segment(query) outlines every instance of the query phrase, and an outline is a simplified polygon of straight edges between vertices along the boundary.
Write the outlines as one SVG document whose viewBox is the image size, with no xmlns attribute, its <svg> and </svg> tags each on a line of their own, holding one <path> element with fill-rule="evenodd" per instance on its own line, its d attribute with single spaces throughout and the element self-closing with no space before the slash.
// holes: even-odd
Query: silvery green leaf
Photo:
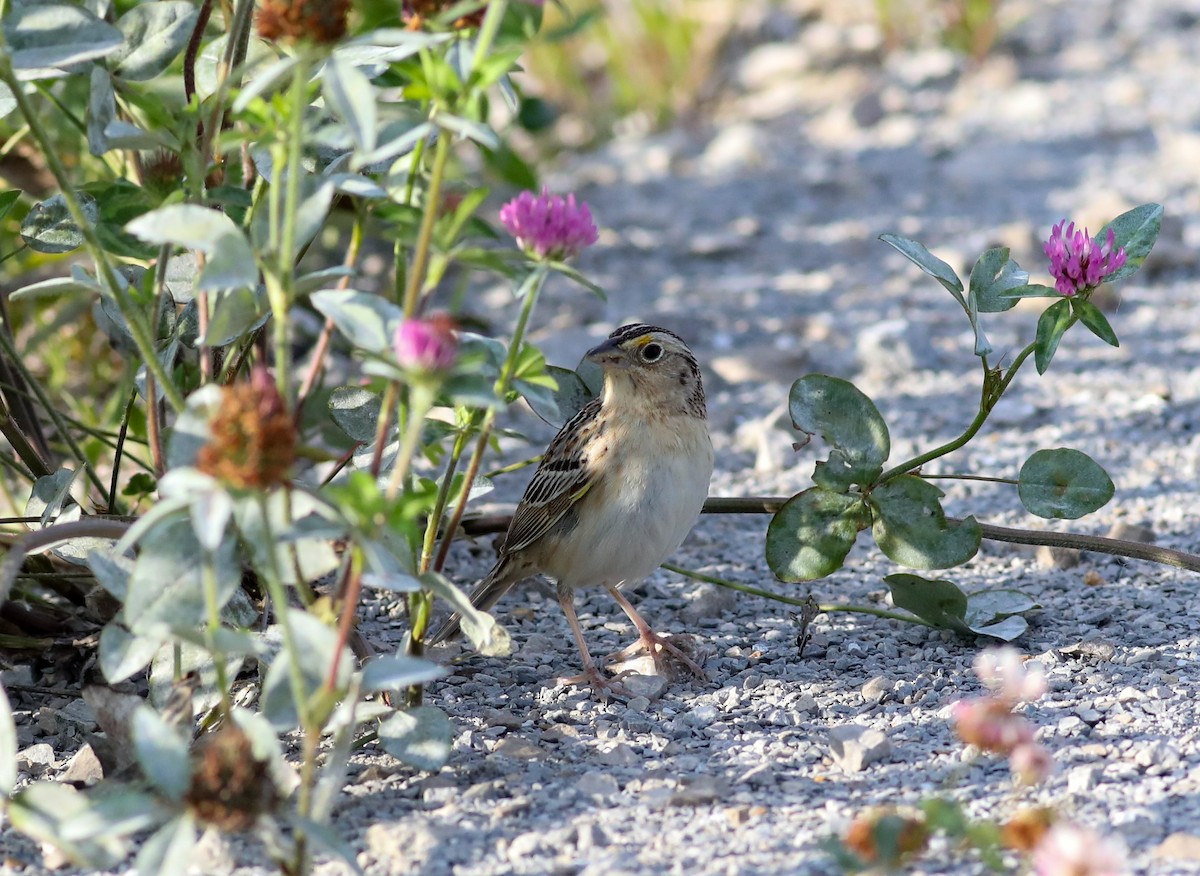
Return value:
<svg viewBox="0 0 1200 876">
<path fill-rule="evenodd" d="M 466 594 L 443 576 L 435 572 L 426 572 L 420 576 L 421 583 L 434 594 L 446 600 L 454 611 L 461 615 L 461 627 L 464 634 L 480 654 L 487 656 L 507 656 L 511 651 L 511 640 L 506 630 L 489 614 L 474 607 Z"/>
<path fill-rule="evenodd" d="M 191 466 L 195 463 L 199 451 L 211 438 L 210 424 L 220 407 L 222 396 L 220 386 L 209 384 L 193 392 L 187 399 L 185 410 L 177 419 L 167 442 L 167 465 L 169 470 Z"/>
<path fill-rule="evenodd" d="M 196 840 L 196 827 L 191 815 L 185 812 L 174 817 L 145 840 L 135 860 L 135 868 L 138 874 L 181 874 L 187 872 L 192 861 Z"/>
<path fill-rule="evenodd" d="M 197 58 L 195 73 L 197 92 L 203 101 L 214 94 L 218 86 L 218 68 L 222 63 L 228 38 L 224 33 L 204 45 Z M 244 81 L 250 82 L 264 69 L 278 59 L 279 54 L 275 48 L 263 40 L 251 38 L 247 45 L 246 59 L 243 63 L 242 76 Z"/>
<path fill-rule="evenodd" d="M 212 347 L 226 346 L 264 325 L 271 314 L 265 290 L 262 286 L 229 289 L 214 296 L 211 315 L 205 336 L 196 341 Z"/>
<path fill-rule="evenodd" d="M 292 70 L 298 59 L 290 54 L 263 65 L 252 79 L 243 86 L 232 105 L 232 112 L 236 114 L 244 111 L 254 99 L 273 93 L 283 87 L 288 82 Z"/>
<path fill-rule="evenodd" d="M 218 289 L 257 285 L 258 271 L 253 252 L 241 229 L 226 215 L 217 210 L 192 204 L 174 204 L 143 214 L 126 225 L 125 230 L 142 240 L 152 244 L 173 244 L 204 252 L 208 258 L 195 287 L 201 289 Z"/>
<path fill-rule="evenodd" d="M 300 201 L 296 209 L 295 226 L 294 256 L 314 238 L 323 226 L 334 196 L 334 184 L 326 179 L 301 170 L 300 191 Z M 256 244 L 263 250 L 271 244 L 269 198 L 263 198 L 256 204 L 251 219 L 251 235 Z M 289 182 L 282 173 L 278 184 L 285 190 Z"/>
<path fill-rule="evenodd" d="M 115 76 L 130 81 L 143 81 L 151 79 L 163 72 L 183 49 L 191 36 L 198 13 L 198 9 L 186 0 L 158 0 L 158 2 L 138 3 L 118 19 L 116 26 L 124 37 L 122 45 L 106 59 Z"/>
<path fill-rule="evenodd" d="M 382 404 L 380 395 L 361 387 L 351 386 L 343 386 L 337 388 L 331 393 L 328 404 L 331 416 L 336 423 L 353 441 L 369 442 L 374 440 Z"/>
<path fill-rule="evenodd" d="M 314 845 L 333 856 L 339 858 L 349 868 L 350 872 L 361 876 L 363 870 L 357 863 L 355 851 L 330 825 L 305 818 L 295 813 L 287 813 L 287 820 L 295 829 L 300 830 L 313 841 Z"/>
<path fill-rule="evenodd" d="M 101 293 L 101 287 L 91 282 L 81 282 L 72 278 L 60 277 L 33 283 L 12 292 L 9 299 L 15 301 L 80 294 L 97 295 Z"/>
<path fill-rule="evenodd" d="M 201 682 L 193 694 L 193 706 L 196 711 L 204 711 L 213 707 L 221 701 L 221 695 L 217 686 L 216 667 L 212 656 L 205 648 L 186 641 L 168 644 L 160 648 L 151 663 L 149 678 L 149 700 L 158 709 L 165 707 L 173 692 L 175 680 L 175 647 L 180 649 L 180 669 L 184 675 L 196 671 Z M 227 678 L 235 678 L 241 669 L 245 657 L 241 653 L 226 652 L 225 661 Z"/>
<path fill-rule="evenodd" d="M 165 814 L 160 800 L 153 795 L 140 790 L 124 789 L 112 789 L 108 794 L 89 796 L 87 808 L 64 820 L 60 836 L 67 842 L 77 842 L 97 839 L 106 836 L 127 836 L 152 827 L 161 821 Z"/>
<path fill-rule="evenodd" d="M 137 521 L 133 524 L 122 538 L 112 549 L 115 554 L 123 554 L 133 548 L 133 546 L 156 527 L 173 517 L 178 517 L 186 512 L 190 501 L 188 498 L 179 497 L 158 501 L 146 512 L 138 517 Z"/>
<path fill-rule="evenodd" d="M 88 148 L 91 154 L 98 157 L 104 155 L 111 147 L 105 135 L 105 128 L 116 119 L 116 101 L 110 75 L 104 67 L 95 64 L 92 69 L 88 102 L 86 114 Z"/>
<path fill-rule="evenodd" d="M 437 114 L 435 123 L 446 130 L 472 140 L 490 149 L 498 149 L 501 145 L 501 141 L 495 132 L 487 125 L 450 114 Z"/>
<path fill-rule="evenodd" d="M 400 308 L 380 295 L 348 289 L 344 290 L 324 290 L 314 293 L 311 297 L 312 305 L 323 315 L 333 320 L 336 327 L 355 345 L 373 353 L 382 354 L 391 349 L 395 327 L 403 320 L 403 313 Z"/>
<path fill-rule="evenodd" d="M 449 757 L 454 730 L 453 724 L 442 710 L 432 706 L 421 706 L 402 712 L 398 712 L 380 724 L 378 731 L 380 745 L 390 754 L 402 761 L 421 770 L 433 772 L 441 768 Z"/>
<path fill-rule="evenodd" d="M 157 636 L 132 634 L 116 621 L 110 621 L 101 632 L 98 649 L 98 659 L 105 678 L 111 685 L 125 680 L 148 666 L 164 642 Z"/>
<path fill-rule="evenodd" d="M 124 616 L 134 634 L 151 624 L 183 625 L 204 623 L 207 613 L 202 571 L 206 556 L 187 518 L 173 518 L 155 527 L 140 540 L 141 549 L 130 578 Z M 222 542 L 210 556 L 216 578 L 218 607 L 222 606 L 241 583 L 241 567 L 238 561 L 236 540 L 230 539 Z"/>
<path fill-rule="evenodd" d="M 169 499 L 193 499 L 197 494 L 210 492 L 220 489 L 219 482 L 210 475 L 197 469 L 188 467 L 182 467 L 170 470 L 158 480 L 158 489 L 161 497 Z"/>
<path fill-rule="evenodd" d="M 87 556 L 87 564 L 99 584 L 117 599 L 123 602 L 127 594 L 128 580 L 134 561 L 130 558 L 116 554 L 109 550 L 100 549 L 90 551 Z"/>
<path fill-rule="evenodd" d="M 391 572 L 389 573 L 365 573 L 362 577 L 362 586 L 374 589 L 381 589 L 393 592 L 406 593 L 418 592 L 423 588 L 420 579 L 412 575 L 401 572 Z"/>
<path fill-rule="evenodd" d="M 1018 615 L 1012 615 L 994 623 L 971 628 L 976 634 L 989 636 L 1004 641 L 1013 641 L 1024 633 L 1028 628 L 1028 622 L 1022 617 Z"/>
<path fill-rule="evenodd" d="M 355 270 L 341 265 L 312 272 L 298 277 L 295 282 L 296 295 L 306 295 L 310 293 L 327 287 L 331 281 L 354 276 Z"/>
<path fill-rule="evenodd" d="M 190 782 L 190 764 L 187 744 L 175 729 L 168 725 L 156 711 L 148 706 L 142 706 L 133 714 L 132 731 L 137 758 L 143 772 L 153 785 L 170 799 L 176 802 L 182 800 Z"/>
<path fill-rule="evenodd" d="M 388 195 L 387 191 L 369 178 L 353 173 L 328 174 L 327 179 L 332 183 L 336 192 L 350 196 L 370 199 L 375 198 L 384 198 Z"/>
<path fill-rule="evenodd" d="M 15 4 L 3 20 L 3 28 L 13 69 L 27 72 L 22 78 L 38 76 L 47 68 L 60 68 L 109 55 L 118 49 L 124 41 L 121 32 L 81 7 L 52 2 L 43 4 Z"/>
<path fill-rule="evenodd" d="M 284 585 L 293 586 L 319 578 L 337 568 L 340 562 L 330 543 L 330 527 L 324 522 L 319 530 L 304 531 L 300 525 L 307 513 L 301 505 L 306 499 L 300 491 L 276 491 L 267 497 L 266 506 L 268 518 L 264 520 L 262 503 L 255 499 L 240 500 L 235 505 L 235 519 L 238 530 L 249 552 L 251 565 L 262 570 L 273 564 L 277 567 Z M 273 549 L 276 554 L 273 561 L 269 552 Z"/>
<path fill-rule="evenodd" d="M 0 685 L 0 797 L 8 798 L 15 788 L 17 779 L 17 766 L 16 761 L 18 749 L 17 734 L 11 706 L 7 694 L 2 685 Z"/>
<path fill-rule="evenodd" d="M 80 471 L 62 468 L 52 474 L 38 478 L 34 483 L 24 509 L 24 517 L 40 517 L 40 526 L 45 527 L 51 525 L 70 499 L 70 489 Z"/>
<path fill-rule="evenodd" d="M 290 661 L 296 661 L 304 681 L 304 697 L 309 697 L 324 683 L 336 652 L 338 636 L 336 631 L 308 612 L 290 607 L 286 609 L 294 646 L 290 653 L 286 648 L 271 662 L 266 673 L 261 696 L 262 712 L 276 729 L 293 728 L 299 720 L 293 694 Z M 350 680 L 355 658 L 343 647 L 336 682 L 338 690 L 344 689 Z"/>
<path fill-rule="evenodd" d="M 335 49 L 334 53 L 339 59 L 358 65 L 383 63 L 390 64 L 415 54 L 422 50 L 452 39 L 453 35 L 449 33 L 429 33 L 398 28 L 383 28 L 362 34 Z"/>
<path fill-rule="evenodd" d="M 4 83 L 0 81 L 0 118 L 5 117 L 17 107 L 17 103 L 10 88 Z"/>
<path fill-rule="evenodd" d="M 427 121 L 418 123 L 404 122 L 393 122 L 386 124 L 380 132 L 379 138 L 382 142 L 374 149 L 358 157 L 353 166 L 358 169 L 374 165 L 378 163 L 392 160 L 396 157 L 411 152 L 419 142 L 431 135 L 436 128 L 433 124 Z"/>
<path fill-rule="evenodd" d="M 374 89 L 369 79 L 353 65 L 334 54 L 329 59 L 321 72 L 322 90 L 326 105 L 346 126 L 354 142 L 356 151 L 365 153 L 375 148 L 377 129 L 377 114 Z"/>
<path fill-rule="evenodd" d="M 177 302 L 188 302 L 194 300 L 194 284 L 197 272 L 194 252 L 185 251 L 174 254 L 168 261 L 167 272 L 165 280 L 167 288 Z"/>
<path fill-rule="evenodd" d="M 57 194 L 33 206 L 21 224 L 20 234 L 30 248 L 37 252 L 52 254 L 69 252 L 82 246 L 84 238 L 82 233 L 71 217 L 66 201 L 62 194 Z M 88 222 L 94 226 L 99 219 L 99 209 L 94 198 L 84 192 L 76 192 L 75 195 Z"/>
<path fill-rule="evenodd" d="M 166 132 L 147 130 L 123 120 L 118 119 L 106 124 L 103 134 L 109 149 L 124 149 L 145 150 L 157 148 L 176 149 L 178 145 L 177 140 Z"/>
<path fill-rule="evenodd" d="M 437 679 L 447 674 L 447 670 L 438 664 L 425 659 L 401 655 L 382 655 L 372 659 L 364 665 L 362 672 L 362 687 L 365 692 L 392 690 L 396 691 L 414 684 L 420 684 Z"/>
<path fill-rule="evenodd" d="M 233 513 L 233 500 L 224 489 L 213 489 L 195 496 L 190 508 L 193 530 L 199 543 L 206 551 L 213 552 L 217 551 L 224 539 L 226 529 Z"/>
</svg>

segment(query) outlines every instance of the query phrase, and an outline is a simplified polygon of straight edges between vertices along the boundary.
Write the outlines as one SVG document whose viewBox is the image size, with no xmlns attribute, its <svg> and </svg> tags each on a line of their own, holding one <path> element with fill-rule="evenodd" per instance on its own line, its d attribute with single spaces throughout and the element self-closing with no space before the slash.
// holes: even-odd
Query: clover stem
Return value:
<svg viewBox="0 0 1200 876">
<path fill-rule="evenodd" d="M 439 130 L 437 138 L 429 184 L 426 194 L 421 224 L 413 255 L 413 261 L 408 273 L 403 305 L 405 318 L 411 318 L 416 312 L 419 301 L 419 294 L 424 283 L 434 225 L 438 216 L 441 189 L 450 148 L 450 136 L 444 131 Z"/>
<path fill-rule="evenodd" d="M 661 568 L 683 575 L 689 578 L 744 593 L 803 608 L 809 604 L 808 598 L 801 599 L 773 593 L 769 591 L 710 575 L 693 571 L 670 563 L 662 563 Z M 820 612 L 830 613 L 837 612 L 846 612 L 866 614 L 882 618 L 896 620 L 931 627 L 935 626 L 915 616 L 897 613 L 869 606 L 851 604 L 821 603 L 817 607 Z"/>
</svg>

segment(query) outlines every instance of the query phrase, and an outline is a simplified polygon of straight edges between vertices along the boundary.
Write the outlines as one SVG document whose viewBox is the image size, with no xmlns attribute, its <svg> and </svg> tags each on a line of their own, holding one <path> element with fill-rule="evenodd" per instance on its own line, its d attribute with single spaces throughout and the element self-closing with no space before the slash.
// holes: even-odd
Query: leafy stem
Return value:
<svg viewBox="0 0 1200 876">
<path fill-rule="evenodd" d="M 463 486 L 451 517 L 446 526 L 433 568 L 438 571 L 443 568 L 455 533 L 462 519 L 470 493 L 470 486 L 476 479 L 495 424 L 496 408 L 491 406 L 486 413 L 464 480 Z M 506 401 L 527 324 L 545 281 L 548 271 L 545 265 L 538 264 L 523 285 L 525 294 L 518 320 L 513 332 L 507 356 L 496 385 L 496 393 L 502 402 Z"/>
<path fill-rule="evenodd" d="M 803 608 L 809 604 L 808 598 L 803 599 L 785 596 L 765 590 L 703 573 L 697 572 L 669 563 L 662 563 L 661 568 L 683 575 L 689 578 L 744 593 Z M 914 615 L 902 614 L 872 607 L 854 604 L 822 603 L 817 606 L 818 611 L 827 613 L 844 612 L 866 614 L 882 618 L 912 623 L 934 628 L 934 625 Z"/>
<path fill-rule="evenodd" d="M 876 484 L 882 484 L 898 476 L 915 471 L 930 461 L 948 454 L 967 444 L 980 430 L 993 410 L 995 404 L 1007 389 L 1024 362 L 1036 350 L 1036 341 L 1025 347 L 1016 358 L 990 396 L 982 399 L 976 416 L 961 435 L 948 442 L 890 468 L 877 479 Z"/>
<path fill-rule="evenodd" d="M 424 283 L 434 227 L 439 210 L 441 190 L 450 148 L 450 137 L 447 132 L 439 130 L 430 175 L 429 185 L 426 194 L 421 224 L 414 250 L 412 264 L 409 268 L 403 303 L 404 317 L 411 318 L 416 313 L 421 289 Z"/>
<path fill-rule="evenodd" d="M 142 311 L 136 304 L 128 287 L 117 275 L 95 231 L 70 183 L 65 167 L 57 150 L 14 72 L 4 39 L 0 35 L 0 81 L 7 85 L 16 104 L 58 185 L 72 219 L 83 237 L 86 246 L 97 267 L 98 274 L 114 298 L 149 373 L 155 376 L 172 408 L 181 412 L 185 406 L 183 396 L 170 378 L 162 362 L 158 359 L 151 330 Z"/>
<path fill-rule="evenodd" d="M 217 685 L 221 698 L 222 709 L 225 716 L 230 716 L 232 708 L 224 650 L 220 646 L 216 639 L 221 623 L 217 580 L 213 554 L 207 547 L 203 552 L 201 572 L 207 614 L 206 645 L 213 657 Z"/>
</svg>

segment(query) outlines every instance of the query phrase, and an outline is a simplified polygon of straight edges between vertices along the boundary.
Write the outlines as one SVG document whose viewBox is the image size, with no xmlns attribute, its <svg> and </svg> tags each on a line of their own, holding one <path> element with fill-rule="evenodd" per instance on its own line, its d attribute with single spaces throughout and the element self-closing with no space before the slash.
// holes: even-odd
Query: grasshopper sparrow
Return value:
<svg viewBox="0 0 1200 876">
<path fill-rule="evenodd" d="M 699 678 L 703 670 L 667 638 L 654 632 L 618 588 L 647 576 L 677 548 L 694 525 L 706 497 L 713 466 L 713 452 L 707 426 L 705 396 L 697 360 L 679 336 L 659 327 L 637 324 L 620 327 L 586 357 L 604 368 L 604 390 L 562 428 L 549 445 L 502 542 L 498 563 L 470 594 L 473 605 L 487 611 L 517 582 L 541 573 L 556 579 L 558 597 L 582 655 L 584 672 L 566 682 L 585 681 L 600 691 L 621 687 L 600 673 L 588 649 L 572 602 L 577 587 L 604 585 L 636 627 L 640 640 L 626 652 L 645 647 L 662 673 L 666 651 L 682 662 Z M 434 643 L 457 634 L 460 618 L 455 614 L 431 638 Z"/>
</svg>

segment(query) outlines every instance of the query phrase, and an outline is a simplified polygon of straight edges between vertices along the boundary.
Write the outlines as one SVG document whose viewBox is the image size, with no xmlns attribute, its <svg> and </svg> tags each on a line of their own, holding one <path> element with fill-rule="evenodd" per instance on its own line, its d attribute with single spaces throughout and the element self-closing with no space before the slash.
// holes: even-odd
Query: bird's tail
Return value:
<svg viewBox="0 0 1200 876">
<path fill-rule="evenodd" d="M 502 558 L 471 592 L 470 601 L 474 608 L 484 611 L 490 610 L 514 584 L 529 575 L 529 571 L 510 555 Z M 461 613 L 455 612 L 426 640 L 430 644 L 435 644 L 455 638 L 461 631 Z"/>
</svg>

